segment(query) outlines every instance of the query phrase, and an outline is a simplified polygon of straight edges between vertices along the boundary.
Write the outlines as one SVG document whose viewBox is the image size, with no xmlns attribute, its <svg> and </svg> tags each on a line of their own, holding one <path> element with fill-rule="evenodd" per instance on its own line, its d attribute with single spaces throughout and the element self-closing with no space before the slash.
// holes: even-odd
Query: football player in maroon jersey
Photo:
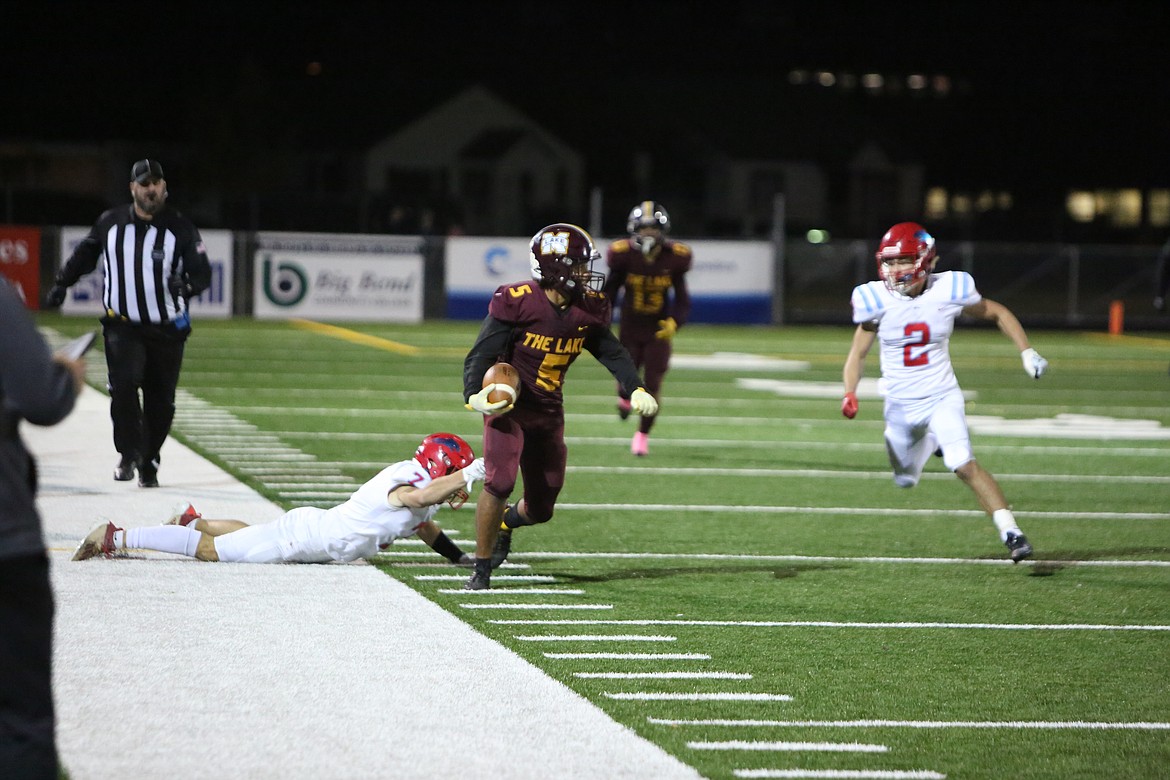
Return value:
<svg viewBox="0 0 1170 780">
<path fill-rule="evenodd" d="M 464 361 L 464 395 L 468 408 L 484 414 L 483 454 L 487 475 L 476 508 L 477 537 L 475 571 L 464 587 L 471 590 L 489 589 L 491 572 L 509 555 L 513 528 L 549 521 L 564 481 L 567 456 L 565 441 L 562 387 L 567 370 L 582 351 L 588 351 L 613 375 L 630 399 L 631 408 L 640 415 L 655 415 L 658 403 L 644 387 L 631 356 L 611 332 L 611 306 L 600 290 L 602 276 L 592 271 L 592 262 L 599 257 L 589 233 L 572 224 L 556 223 L 537 231 L 530 242 L 531 279 L 504 285 L 495 290 L 477 339 Z M 512 363 L 521 378 L 521 389 L 516 400 L 487 401 L 494 384 L 481 388 L 485 370 L 500 360 Z M 523 475 L 523 496 L 518 502 L 507 504 L 519 474 Z"/>
<path fill-rule="evenodd" d="M 608 276 L 602 289 L 607 298 L 616 303 L 621 292 L 619 339 L 629 352 L 636 366 L 645 371 L 646 389 L 658 400 L 672 352 L 672 340 L 677 330 L 687 322 L 691 304 L 685 276 L 692 266 L 692 253 L 688 245 L 666 238 L 671 226 L 669 215 L 661 204 L 647 200 L 632 208 L 627 221 L 628 238 L 612 242 L 607 251 Z M 648 437 L 657 415 L 647 415 L 642 417 L 631 443 L 631 452 L 637 456 L 648 456 Z M 618 387 L 618 414 L 625 420 L 630 410 L 629 396 Z"/>
</svg>

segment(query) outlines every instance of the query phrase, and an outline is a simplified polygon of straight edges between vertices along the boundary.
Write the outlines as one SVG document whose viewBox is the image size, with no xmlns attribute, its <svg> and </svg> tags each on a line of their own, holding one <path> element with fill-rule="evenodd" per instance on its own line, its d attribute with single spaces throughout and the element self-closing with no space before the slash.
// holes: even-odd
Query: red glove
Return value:
<svg viewBox="0 0 1170 780">
<path fill-rule="evenodd" d="M 842 403 L 841 410 L 843 415 L 847 418 L 852 419 L 856 416 L 859 407 L 857 398 L 855 393 L 851 392 L 845 394 Z"/>
</svg>

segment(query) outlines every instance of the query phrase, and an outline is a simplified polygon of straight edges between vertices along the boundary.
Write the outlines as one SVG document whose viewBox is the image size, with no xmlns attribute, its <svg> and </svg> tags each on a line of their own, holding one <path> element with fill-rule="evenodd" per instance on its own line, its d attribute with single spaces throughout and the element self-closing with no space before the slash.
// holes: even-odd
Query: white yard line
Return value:
<svg viewBox="0 0 1170 780">
<path fill-rule="evenodd" d="M 733 773 L 737 778 L 762 779 L 772 778 L 822 780 L 945 780 L 945 774 L 927 770 L 821 770 L 799 769 L 736 769 Z"/>
<path fill-rule="evenodd" d="M 1159 632 L 1170 631 L 1170 625 L 1112 624 L 1039 624 L 920 622 L 862 622 L 840 621 L 737 621 L 658 619 L 634 619 L 586 620 L 557 620 L 545 619 L 529 620 L 509 619 L 491 620 L 487 622 L 501 625 L 630 626 L 687 626 L 765 628 L 803 628 L 882 629 L 932 629 L 1034 631 L 1138 631 Z"/>
<path fill-rule="evenodd" d="M 837 728 L 848 729 L 865 728 L 954 729 L 1056 730 L 1115 730 L 1170 731 L 1170 722 L 1112 722 L 1090 721 L 933 721 L 872 719 L 858 720 L 778 720 L 756 719 L 667 719 L 646 717 L 650 724 L 673 726 L 720 726 L 754 728 L 767 727 L 790 728 Z"/>
<path fill-rule="evenodd" d="M 685 744 L 689 749 L 700 750 L 723 751 L 737 750 L 785 752 L 843 752 L 884 753 L 889 752 L 889 747 L 884 745 L 860 743 L 770 741 L 726 741 L 724 742 L 689 742 Z"/>
<path fill-rule="evenodd" d="M 1033 566 L 1037 564 L 1084 567 L 1151 567 L 1155 568 L 1170 567 L 1170 560 L 1058 560 L 1046 561 L 1034 559 L 1015 564 L 1008 558 L 948 558 L 869 556 L 830 556 L 685 553 L 645 552 L 638 553 L 614 552 L 527 551 L 513 554 L 513 556 L 535 559 L 631 559 L 756 561 L 793 562 L 840 562 L 893 564 L 1021 566 Z M 389 551 L 381 554 L 385 557 L 417 557 L 425 552 Z"/>
<path fill-rule="evenodd" d="M 693 660 L 711 660 L 711 656 L 699 653 L 622 653 L 610 652 L 556 653 L 546 652 L 542 654 L 545 658 L 556 660 Z"/>
<path fill-rule="evenodd" d="M 728 692 L 697 693 L 677 692 L 602 692 L 603 696 L 616 700 L 641 701 L 693 701 L 697 702 L 718 701 L 792 701 L 792 696 L 785 694 L 755 693 L 742 692 L 738 693 Z"/>
</svg>

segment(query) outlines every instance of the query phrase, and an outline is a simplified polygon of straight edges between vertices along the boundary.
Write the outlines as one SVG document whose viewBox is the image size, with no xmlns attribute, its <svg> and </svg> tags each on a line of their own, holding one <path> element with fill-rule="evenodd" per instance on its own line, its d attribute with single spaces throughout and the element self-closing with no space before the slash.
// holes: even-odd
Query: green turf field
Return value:
<svg viewBox="0 0 1170 780">
<path fill-rule="evenodd" d="M 1026 377 L 1012 345 L 998 331 L 961 326 L 951 349 L 968 404 L 975 454 L 1000 481 L 1037 555 L 1015 566 L 969 491 L 934 458 L 922 483 L 911 491 L 892 486 L 884 453 L 880 401 L 863 397 L 857 420 L 840 416 L 840 369 L 852 335 L 848 328 L 690 326 L 680 333 L 648 459 L 628 453 L 635 422 L 615 415 L 612 379 L 586 354 L 572 367 L 566 386 L 570 470 L 557 515 L 549 524 L 516 531 L 511 564 L 493 577 L 493 591 L 472 594 L 459 590 L 467 574 L 408 539 L 377 562 L 384 570 L 516 652 L 708 777 L 1058 778 L 1167 777 L 1170 759 L 1170 338 L 1160 334 L 1030 333 L 1033 344 L 1052 364 L 1039 382 Z M 187 351 L 175 435 L 285 506 L 336 504 L 383 465 L 408 456 L 422 435 L 451 430 L 479 448 L 480 417 L 462 408 L 462 362 L 479 324 L 347 325 L 334 329 L 240 320 L 198 323 Z M 471 506 L 437 517 L 465 550 L 474 546 Z M 93 323 L 42 314 L 41 323 L 72 335 Z M 98 385 L 104 369 L 96 352 L 91 375 Z M 876 349 L 867 362 L 867 377 L 877 376 Z M 524 724 L 500 724 L 501 737 Z"/>
</svg>

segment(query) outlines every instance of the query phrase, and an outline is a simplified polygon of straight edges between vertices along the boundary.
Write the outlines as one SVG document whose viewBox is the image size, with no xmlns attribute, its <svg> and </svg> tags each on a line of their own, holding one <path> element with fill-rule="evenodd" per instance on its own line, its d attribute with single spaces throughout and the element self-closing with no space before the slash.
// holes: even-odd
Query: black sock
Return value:
<svg viewBox="0 0 1170 780">
<path fill-rule="evenodd" d="M 491 572 L 491 558 L 482 558 L 476 557 L 474 570 L 475 574 L 484 576 L 490 578 Z"/>
</svg>

